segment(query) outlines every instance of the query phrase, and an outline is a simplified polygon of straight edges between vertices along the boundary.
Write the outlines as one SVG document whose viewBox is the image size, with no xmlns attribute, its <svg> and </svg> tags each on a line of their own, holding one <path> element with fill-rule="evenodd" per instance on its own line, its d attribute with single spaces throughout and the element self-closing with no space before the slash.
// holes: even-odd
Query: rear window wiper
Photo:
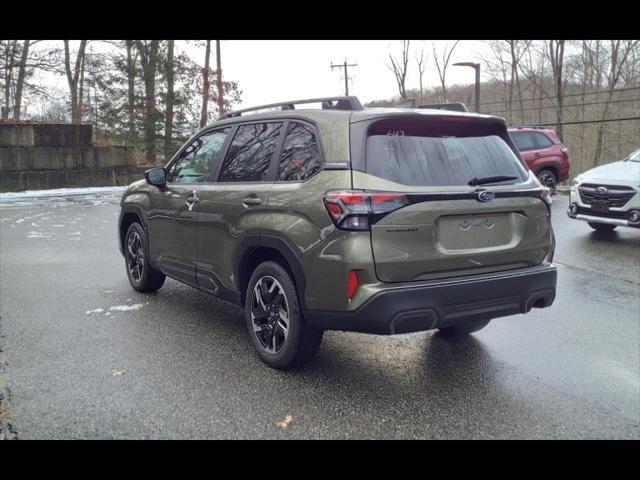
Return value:
<svg viewBox="0 0 640 480">
<path fill-rule="evenodd" d="M 472 178 L 467 184 L 472 186 L 491 183 L 518 179 L 518 176 L 514 176 L 498 175 L 500 176 L 477 177 Z"/>
</svg>

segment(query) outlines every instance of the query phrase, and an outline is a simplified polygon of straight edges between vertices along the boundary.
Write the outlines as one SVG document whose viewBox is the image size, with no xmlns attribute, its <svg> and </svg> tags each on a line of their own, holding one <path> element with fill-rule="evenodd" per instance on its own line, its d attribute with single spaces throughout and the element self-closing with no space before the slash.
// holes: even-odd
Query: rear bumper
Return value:
<svg viewBox="0 0 640 480">
<path fill-rule="evenodd" d="M 392 287 L 378 293 L 356 310 L 348 312 L 339 312 L 308 310 L 303 313 L 308 325 L 318 328 L 380 334 L 396 334 L 422 331 L 455 325 L 473 319 L 493 318 L 528 312 L 532 308 L 542 308 L 550 306 L 555 298 L 557 271 L 551 263 L 538 266 L 498 273 L 416 285 Z"/>
</svg>

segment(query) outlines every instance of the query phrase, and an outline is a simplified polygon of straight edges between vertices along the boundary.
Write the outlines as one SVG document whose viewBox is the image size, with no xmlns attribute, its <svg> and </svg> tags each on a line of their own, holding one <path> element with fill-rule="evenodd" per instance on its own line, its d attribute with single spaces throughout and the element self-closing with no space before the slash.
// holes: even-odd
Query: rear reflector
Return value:
<svg viewBox="0 0 640 480">
<path fill-rule="evenodd" d="M 347 297 L 348 300 L 351 300 L 356 292 L 359 285 L 359 281 L 356 270 L 351 270 L 349 273 L 349 277 Z"/>
</svg>

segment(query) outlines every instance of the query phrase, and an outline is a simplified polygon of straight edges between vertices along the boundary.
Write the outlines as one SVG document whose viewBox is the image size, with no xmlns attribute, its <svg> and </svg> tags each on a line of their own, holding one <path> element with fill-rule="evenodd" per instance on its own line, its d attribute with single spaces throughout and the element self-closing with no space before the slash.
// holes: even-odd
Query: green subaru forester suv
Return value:
<svg viewBox="0 0 640 480">
<path fill-rule="evenodd" d="M 550 306 L 555 299 L 556 269 L 552 263 L 555 245 L 550 216 L 550 194 L 523 162 L 501 118 L 458 111 L 429 108 L 363 108 L 356 97 L 335 97 L 269 105 L 230 113 L 196 133 L 164 167 L 153 168 L 125 191 L 120 205 L 119 240 L 131 286 L 142 293 L 159 290 L 167 276 L 244 308 L 249 336 L 261 359 L 271 367 L 284 369 L 310 360 L 319 348 L 325 329 L 396 335 L 439 328 L 441 335 L 464 335 L 486 326 L 491 319 Z M 313 102 L 322 104 L 320 109 L 299 108 Z"/>
</svg>

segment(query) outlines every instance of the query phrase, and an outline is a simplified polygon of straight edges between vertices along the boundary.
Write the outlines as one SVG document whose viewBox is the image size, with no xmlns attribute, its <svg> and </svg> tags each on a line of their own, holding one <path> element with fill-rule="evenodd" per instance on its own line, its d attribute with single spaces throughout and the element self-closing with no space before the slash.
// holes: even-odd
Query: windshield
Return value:
<svg viewBox="0 0 640 480">
<path fill-rule="evenodd" d="M 636 162 L 640 162 L 640 149 L 638 149 L 638 150 L 632 153 L 627 159 L 628 160 Z"/>
<path fill-rule="evenodd" d="M 503 139 L 496 135 L 465 137 L 441 136 L 437 137 L 425 136 L 411 136 L 399 134 L 388 135 L 372 135 L 367 138 L 366 151 L 366 171 L 371 174 L 401 184 L 415 186 L 453 186 L 468 185 L 471 180 L 496 176 L 516 177 L 508 180 L 492 182 L 498 185 L 512 184 L 525 181 L 526 173 L 519 160 Z"/>
</svg>

